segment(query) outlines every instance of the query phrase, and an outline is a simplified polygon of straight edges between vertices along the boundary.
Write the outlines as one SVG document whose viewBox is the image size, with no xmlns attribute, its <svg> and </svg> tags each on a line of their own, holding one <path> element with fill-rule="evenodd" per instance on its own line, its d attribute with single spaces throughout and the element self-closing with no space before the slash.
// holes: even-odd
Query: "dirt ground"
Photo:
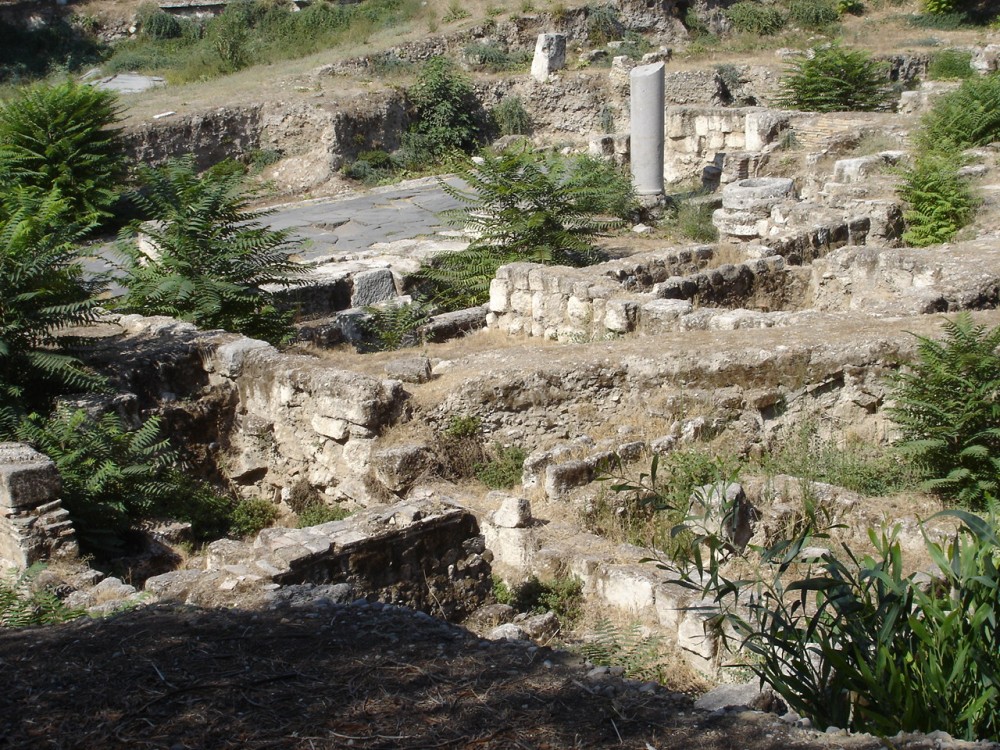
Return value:
<svg viewBox="0 0 1000 750">
<path fill-rule="evenodd" d="M 337 605 L 318 601 L 305 608 L 260 611 L 206 610 L 158 605 L 103 620 L 86 619 L 58 626 L 0 633 L 0 748 L 162 748 L 166 750 L 213 748 L 384 748 L 538 749 L 596 748 L 716 750 L 782 748 L 886 748 L 875 738 L 792 729 L 775 715 L 739 710 L 696 713 L 686 696 L 609 677 L 595 681 L 578 658 L 525 643 L 483 641 L 467 631 L 419 613 L 380 605 Z M 893 748 L 941 747 L 932 740 L 896 738 Z"/>
</svg>

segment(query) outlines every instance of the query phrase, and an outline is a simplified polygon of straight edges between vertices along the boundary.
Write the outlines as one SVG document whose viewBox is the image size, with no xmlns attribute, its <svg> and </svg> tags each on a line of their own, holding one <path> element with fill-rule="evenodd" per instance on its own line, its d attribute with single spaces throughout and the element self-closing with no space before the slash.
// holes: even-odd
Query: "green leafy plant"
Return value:
<svg viewBox="0 0 1000 750">
<path fill-rule="evenodd" d="M 837 45 L 812 49 L 812 56 L 796 61 L 781 80 L 780 105 L 794 109 L 819 112 L 850 111 L 868 111 L 880 109 L 886 105 L 888 99 L 887 78 L 884 64 L 873 61 L 864 51 L 845 49 Z"/>
<path fill-rule="evenodd" d="M 929 488 L 962 505 L 976 509 L 997 498 L 1000 481 L 1000 355 L 996 352 L 1000 342 L 1000 327 L 990 330 L 974 323 L 969 313 L 962 313 L 944 324 L 945 337 L 941 341 L 918 336 L 918 359 L 891 380 L 895 403 L 887 412 L 901 429 L 903 437 L 901 446 L 924 472 Z"/>
<path fill-rule="evenodd" d="M 47 17 L 44 24 L 33 23 L 30 15 L 23 16 L 21 21 L 0 19 L 0 83 L 24 84 L 37 77 L 43 77 L 60 69 L 75 72 L 83 66 L 99 62 L 105 51 L 105 45 L 82 24 L 73 22 L 72 16 L 60 14 L 52 17 Z"/>
<path fill-rule="evenodd" d="M 155 2 L 143 2 L 136 10 L 135 20 L 140 29 L 140 33 L 154 40 L 162 40 L 178 38 L 182 33 L 182 25 L 176 17 L 162 10 Z"/>
<path fill-rule="evenodd" d="M 279 309 L 272 294 L 263 285 L 291 285 L 304 268 L 287 257 L 293 246 L 288 232 L 268 229 L 258 221 L 269 212 L 248 208 L 254 193 L 245 185 L 243 174 L 208 172 L 198 177 L 191 158 L 176 160 L 159 169 L 142 168 L 141 173 L 145 189 L 137 193 L 134 200 L 155 222 L 128 228 L 117 245 L 123 259 L 121 283 L 127 291 L 119 306 L 129 312 L 167 315 L 195 323 L 204 328 L 221 328 L 279 344 L 288 343 L 294 336 L 290 313 Z M 136 239 L 140 230 L 145 234 L 151 253 L 141 249 Z"/>
<path fill-rule="evenodd" d="M 489 455 L 482 442 L 482 424 L 480 418 L 473 416 L 454 416 L 449 421 L 446 427 L 440 431 L 437 443 L 439 450 L 437 452 L 442 474 L 446 479 L 465 479 L 474 478 L 480 469 L 489 459 Z"/>
<path fill-rule="evenodd" d="M 595 233 L 621 225 L 620 220 L 595 215 L 621 197 L 606 183 L 597 185 L 592 173 L 585 169 L 574 175 L 574 162 L 558 156 L 539 156 L 522 149 L 483 154 L 482 163 L 467 163 L 455 171 L 469 189 L 442 183 L 443 189 L 467 207 L 445 214 L 448 220 L 471 231 L 477 237 L 466 250 L 440 256 L 421 268 L 417 275 L 424 285 L 425 293 L 437 305 L 450 310 L 466 308 L 486 302 L 490 282 L 501 265 L 517 261 L 582 266 L 595 262 L 601 257 L 588 240 Z"/>
<path fill-rule="evenodd" d="M 311 503 L 297 513 L 297 528 L 305 528 L 322 524 L 334 521 L 339 521 L 348 517 L 352 514 L 345 509 L 329 505 L 322 501 Z"/>
<path fill-rule="evenodd" d="M 411 160 L 423 154 L 430 159 L 439 159 L 453 151 L 470 151 L 477 145 L 482 135 L 481 107 L 467 78 L 459 72 L 453 62 L 443 57 L 433 57 L 425 63 L 418 76 L 417 82 L 407 92 L 414 107 L 414 120 L 403 146 L 416 154 Z"/>
<path fill-rule="evenodd" d="M 344 175 L 352 179 L 358 180 L 367 185 L 378 185 L 394 177 L 397 170 L 397 165 L 390 154 L 382 150 L 362 151 L 355 161 L 343 169 Z"/>
<path fill-rule="evenodd" d="M 521 99 L 513 94 L 504 97 L 496 107 L 490 111 L 502 135 L 529 135 L 532 128 L 532 120 Z"/>
<path fill-rule="evenodd" d="M 581 580 L 574 576 L 561 576 L 548 581 L 542 581 L 536 576 L 532 576 L 525 581 L 513 587 L 508 587 L 501 579 L 493 577 L 493 592 L 499 603 L 508 604 L 518 611 L 533 614 L 542 614 L 549 611 L 554 612 L 564 624 L 572 626 L 582 616 L 583 598 L 583 585 Z"/>
<path fill-rule="evenodd" d="M 935 101 L 933 108 L 923 119 L 921 129 L 916 138 L 919 147 L 924 151 L 956 152 L 967 148 L 984 145 L 1000 139 L 1000 74 L 966 79 L 956 91 L 943 95 Z"/>
<path fill-rule="evenodd" d="M 825 530 L 806 527 L 799 534 L 764 548 L 754 548 L 742 569 L 756 572 L 742 581 L 728 578 L 723 564 L 736 553 L 715 535 L 698 538 L 698 554 L 691 567 L 680 573 L 688 586 L 715 601 L 710 610 L 718 633 L 732 645 L 734 641 L 752 656 L 745 665 L 795 709 L 818 726 L 836 726 L 886 737 L 901 731 L 944 731 L 970 740 L 1000 737 L 1000 631 L 995 627 L 1000 581 L 996 563 L 1000 545 L 993 523 L 961 510 L 943 513 L 958 519 L 963 526 L 947 543 L 934 542 L 925 531 L 925 548 L 935 567 L 927 585 L 913 574 L 906 574 L 898 530 L 869 534 L 875 554 L 859 557 L 846 547 L 836 553 L 816 550 L 814 541 L 826 538 Z"/>
<path fill-rule="evenodd" d="M 903 182 L 899 188 L 899 193 L 909 206 L 903 213 L 907 226 L 902 239 L 909 245 L 919 247 L 950 241 L 958 231 L 973 219 L 977 202 L 966 179 L 958 175 L 958 164 L 955 157 L 941 153 L 920 153 L 912 167 L 903 171 Z"/>
<path fill-rule="evenodd" d="M 35 586 L 35 580 L 45 566 L 37 562 L 16 576 L 0 575 L 0 628 L 15 628 L 64 622 L 82 616 L 83 612 L 69 608 L 50 592 Z"/>
<path fill-rule="evenodd" d="M 278 516 L 277 508 L 270 502 L 262 498 L 248 498 L 238 502 L 231 512 L 230 517 L 230 533 L 236 537 L 245 538 L 256 535 L 263 529 L 272 525 Z"/>
<path fill-rule="evenodd" d="M 592 638 L 580 644 L 579 652 L 593 664 L 599 666 L 618 666 L 624 668 L 624 675 L 631 679 L 664 683 L 668 676 L 664 662 L 664 645 L 661 638 L 648 634 L 640 623 L 632 623 L 626 627 L 618 626 L 606 619 L 601 619 L 596 623 Z"/>
<path fill-rule="evenodd" d="M 621 39 L 624 29 L 619 17 L 617 9 L 611 5 L 592 5 L 587 7 L 586 20 L 587 39 L 592 45 L 603 46 L 609 42 Z"/>
<path fill-rule="evenodd" d="M 462 7 L 461 3 L 457 0 L 450 0 L 447 11 L 442 18 L 445 23 L 449 23 L 470 17 L 470 13 Z"/>
<path fill-rule="evenodd" d="M 789 20 L 794 24 L 802 28 L 811 29 L 823 29 L 838 21 L 841 14 L 832 0 L 791 0 L 788 5 Z"/>
<path fill-rule="evenodd" d="M 515 70 L 530 64 L 531 58 L 530 53 L 526 51 L 512 52 L 494 42 L 474 42 L 464 47 L 463 54 L 465 59 L 473 69 L 489 72 L 499 72 Z"/>
<path fill-rule="evenodd" d="M 30 193 L 56 193 L 65 207 L 65 221 L 76 226 L 87 226 L 99 218 L 108 216 L 110 206 L 117 200 L 125 166 L 118 124 L 120 115 L 116 95 L 86 85 L 68 82 L 57 85 L 36 85 L 23 89 L 0 105 L 0 182 L 6 189 L 19 188 Z"/>
<path fill-rule="evenodd" d="M 0 374 L 0 434 L 8 436 L 21 417 L 35 410 L 48 412 L 54 397 L 62 393 L 101 389 L 103 380 L 87 370 L 74 356 L 66 353 L 64 347 L 74 341 L 65 335 L 64 328 L 91 322 L 96 315 L 97 295 L 103 286 L 100 279 L 86 279 L 80 265 L 75 242 L 85 233 L 85 228 L 75 227 L 65 219 L 70 208 L 55 192 L 43 194 L 20 190 L 8 195 L 11 204 L 9 215 L 0 207 Z"/>
<path fill-rule="evenodd" d="M 526 451 L 518 445 L 504 446 L 495 443 L 492 448 L 487 454 L 487 460 L 474 466 L 474 471 L 476 478 L 491 489 L 508 489 L 521 483 L 524 462 L 527 457 Z"/>
<path fill-rule="evenodd" d="M 786 23 L 786 17 L 778 8 L 752 0 L 743 0 L 727 8 L 723 13 L 734 29 L 741 32 L 761 36 L 767 36 L 776 34 L 782 30 Z"/>
<path fill-rule="evenodd" d="M 712 220 L 714 210 L 710 204 L 687 201 L 681 201 L 676 210 L 672 225 L 681 236 L 696 242 L 715 242 L 718 238 L 718 231 Z"/>
<path fill-rule="evenodd" d="M 837 0 L 836 7 L 838 14 L 843 15 L 862 15 L 864 11 L 864 4 L 859 0 Z"/>
<path fill-rule="evenodd" d="M 931 57 L 928 67 L 928 77 L 932 80 L 950 80 L 971 78 L 975 73 L 971 65 L 972 53 L 966 50 L 954 49 L 946 49 L 934 53 Z"/>
<path fill-rule="evenodd" d="M 128 429 L 117 414 L 111 413 L 92 418 L 84 411 L 61 405 L 50 417 L 32 416 L 18 426 L 16 438 L 29 443 L 54 461 L 63 483 L 62 502 L 72 519 L 80 542 L 89 551 L 103 555 L 119 552 L 124 548 L 127 534 L 147 519 L 168 517 L 196 522 L 195 533 L 201 537 L 224 531 L 228 500 L 188 478 L 178 468 L 178 455 L 162 435 L 160 419 L 152 417 L 136 429 Z"/>
<path fill-rule="evenodd" d="M 373 341 L 368 345 L 379 351 L 391 351 L 410 346 L 417 346 L 421 341 L 420 329 L 430 320 L 430 311 L 418 302 L 404 303 L 389 302 L 381 305 L 365 308 L 368 316 L 363 325 L 365 330 Z"/>
</svg>

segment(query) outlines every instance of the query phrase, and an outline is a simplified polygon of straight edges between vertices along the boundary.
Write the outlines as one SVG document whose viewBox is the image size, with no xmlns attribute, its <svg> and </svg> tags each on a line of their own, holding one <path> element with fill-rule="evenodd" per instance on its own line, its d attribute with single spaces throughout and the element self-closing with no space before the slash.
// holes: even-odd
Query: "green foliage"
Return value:
<svg viewBox="0 0 1000 750">
<path fill-rule="evenodd" d="M 68 206 L 55 192 L 43 195 L 16 189 L 5 197 L 10 205 L 0 204 L 0 435 L 9 434 L 19 419 L 33 410 L 48 411 L 55 396 L 64 392 L 100 389 L 102 381 L 83 367 L 79 361 L 61 350 L 69 341 L 62 332 L 66 327 L 88 323 L 94 319 L 97 303 L 96 296 L 102 286 L 100 279 L 86 279 L 79 263 L 75 243 L 84 231 L 67 223 Z"/>
<path fill-rule="evenodd" d="M 899 189 L 899 193 L 909 206 L 904 215 L 907 226 L 902 239 L 910 246 L 921 247 L 950 241 L 960 229 L 968 224 L 973 218 L 977 202 L 966 180 L 958 175 L 959 164 L 954 156 L 937 153 L 923 153 L 918 155 L 914 165 L 903 172 L 903 182 Z"/>
<path fill-rule="evenodd" d="M 624 27 L 620 20 L 618 12 L 613 5 L 592 5 L 587 7 L 586 21 L 587 39 L 590 44 L 598 46 L 605 46 L 608 42 L 621 39 L 624 31 Z"/>
<path fill-rule="evenodd" d="M 502 72 L 520 69 L 531 63 L 531 54 L 527 51 L 512 52 L 494 42 L 473 42 L 464 48 L 463 55 L 471 67 L 475 70 L 490 72 Z"/>
<path fill-rule="evenodd" d="M 969 26 L 969 17 L 963 12 L 950 12 L 948 13 L 930 13 L 910 16 L 907 21 L 912 27 L 923 29 L 931 29 L 941 31 L 954 31 Z"/>
<path fill-rule="evenodd" d="M 481 108 L 468 79 L 460 73 L 453 62 L 443 57 L 432 57 L 421 70 L 416 84 L 407 91 L 415 110 L 415 118 L 409 133 L 411 150 L 422 151 L 434 159 L 439 159 L 453 151 L 470 151 L 480 142 L 482 126 L 478 118 Z"/>
<path fill-rule="evenodd" d="M 470 416 L 456 416 L 451 418 L 443 433 L 447 438 L 458 439 L 473 437 L 478 437 L 481 430 L 481 421 L 478 417 Z"/>
<path fill-rule="evenodd" d="M 449 23 L 470 17 L 470 12 L 464 9 L 459 1 L 460 0 L 450 0 L 447 11 L 442 18 L 442 22 Z"/>
<path fill-rule="evenodd" d="M 119 120 L 117 98 L 111 93 L 68 81 L 55 86 L 37 85 L 26 88 L 0 106 L 0 184 L 37 193 L 57 192 L 65 205 L 68 221 L 77 224 L 88 224 L 97 218 L 107 216 L 109 207 L 117 200 L 120 182 L 124 174 L 124 161 L 119 128 L 115 127 Z"/>
<path fill-rule="evenodd" d="M 508 489 L 520 484 L 522 475 L 524 462 L 527 457 L 527 452 L 518 445 L 504 446 L 494 443 L 486 461 L 474 466 L 474 472 L 477 479 L 491 489 Z"/>
<path fill-rule="evenodd" d="M 397 166 L 391 155 L 382 150 L 362 151 L 355 161 L 343 170 L 345 176 L 360 181 L 366 185 L 377 185 L 393 178 L 396 173 Z"/>
<path fill-rule="evenodd" d="M 597 218 L 597 214 L 621 208 L 623 196 L 632 196 L 631 188 L 623 186 L 623 178 L 601 183 L 602 176 L 610 173 L 592 160 L 570 160 L 557 155 L 541 156 L 522 150 L 511 150 L 500 154 L 484 153 L 482 164 L 468 163 L 455 170 L 469 189 L 461 189 L 442 182 L 443 190 L 467 206 L 445 215 L 451 222 L 474 233 L 477 237 L 466 250 L 440 256 L 424 266 L 417 274 L 431 300 L 445 309 L 454 310 L 485 303 L 489 285 L 500 265 L 518 261 L 580 266 L 596 262 L 600 257 L 588 240 L 595 233 L 621 225 L 619 220 Z"/>
<path fill-rule="evenodd" d="M 838 14 L 843 15 L 862 15 L 864 12 L 864 4 L 859 0 L 837 0 L 836 7 Z"/>
<path fill-rule="evenodd" d="M 936 100 L 932 109 L 924 118 L 917 139 L 918 144 L 923 151 L 955 152 L 972 147 L 985 145 L 1000 139 L 1000 73 L 986 76 L 977 76 L 964 81 L 956 91 L 943 95 Z"/>
<path fill-rule="evenodd" d="M 376 306 L 372 306 L 365 309 L 368 316 L 363 325 L 366 333 L 373 340 L 371 346 L 378 351 L 390 351 L 419 344 L 422 340 L 421 329 L 430 319 L 430 311 L 418 302 L 404 303 L 389 302 Z"/>
<path fill-rule="evenodd" d="M 710 204 L 687 201 L 681 201 L 677 207 L 671 224 L 681 236 L 696 242 L 715 242 L 718 238 L 718 231 L 712 221 L 714 210 Z"/>
<path fill-rule="evenodd" d="M 812 56 L 796 61 L 782 79 L 779 105 L 795 109 L 819 112 L 852 111 L 870 111 L 880 109 L 887 104 L 888 96 L 885 66 L 872 60 L 865 51 L 845 49 L 837 45 L 812 49 Z"/>
<path fill-rule="evenodd" d="M 838 21 L 841 14 L 832 0 L 791 0 L 788 4 L 789 21 L 802 28 L 809 29 L 823 29 Z"/>
<path fill-rule="evenodd" d="M 957 9 L 957 4 L 956 0 L 921 0 L 921 10 L 926 13 L 934 15 L 942 15 L 954 13 Z"/>
<path fill-rule="evenodd" d="M 155 2 L 145 2 L 136 9 L 136 22 L 139 27 L 141 34 L 155 40 L 163 40 L 176 38 L 182 35 L 182 25 L 176 17 L 164 11 Z"/>
<path fill-rule="evenodd" d="M 193 522 L 197 536 L 204 537 L 224 530 L 227 502 L 206 487 L 187 478 L 178 468 L 178 456 L 162 435 L 160 418 L 152 417 L 136 429 L 128 429 L 117 414 L 110 413 L 94 418 L 82 411 L 63 405 L 47 418 L 34 415 L 17 426 L 16 438 L 30 444 L 53 460 L 63 481 L 62 502 L 72 518 L 81 544 L 92 553 L 106 554 L 121 551 L 127 533 L 146 519 L 169 517 Z"/>
<path fill-rule="evenodd" d="M 329 522 L 342 520 L 350 516 L 350 512 L 342 508 L 329 505 L 322 501 L 311 503 L 297 513 L 297 528 L 305 528 L 318 525 Z"/>
<path fill-rule="evenodd" d="M 120 303 L 122 310 L 150 315 L 163 314 L 189 321 L 203 328 L 221 328 L 279 344 L 292 340 L 291 314 L 278 309 L 272 294 L 261 287 L 268 284 L 291 285 L 302 268 L 287 258 L 293 246 L 288 232 L 269 230 L 258 221 L 269 213 L 248 208 L 254 194 L 246 185 L 244 175 L 210 171 L 199 177 L 194 171 L 192 158 L 172 161 L 160 169 L 141 168 L 140 172 L 145 188 L 134 196 L 135 203 L 155 221 L 141 227 L 155 251 L 152 256 L 141 250 L 136 239 L 140 227 L 134 226 L 125 231 L 117 247 L 123 258 L 121 283 L 128 291 Z"/>
<path fill-rule="evenodd" d="M 775 7 L 763 4 L 754 0 L 743 0 L 727 8 L 723 13 L 735 30 L 745 33 L 760 36 L 767 36 L 776 34 L 782 30 L 786 23 L 786 17 Z"/>
<path fill-rule="evenodd" d="M 53 594 L 34 585 L 35 580 L 40 572 L 45 569 L 43 565 L 36 563 L 15 577 L 0 575 L 0 628 L 15 628 L 64 622 L 82 616 L 82 612 L 68 608 Z"/>
<path fill-rule="evenodd" d="M 975 73 L 971 65 L 972 53 L 966 50 L 954 49 L 946 49 L 934 53 L 931 57 L 928 68 L 928 77 L 932 80 L 943 80 L 966 79 L 971 78 Z"/>
<path fill-rule="evenodd" d="M 277 508 L 270 502 L 262 498 L 251 498 L 240 500 L 230 513 L 230 534 L 242 538 L 254 536 L 263 529 L 272 525 L 278 516 Z"/>
<path fill-rule="evenodd" d="M 554 612 L 563 623 L 570 626 L 578 620 L 582 614 L 583 597 L 582 593 L 583 589 L 582 581 L 574 576 L 557 577 L 549 581 L 541 581 L 534 575 L 529 579 L 511 589 L 500 579 L 494 578 L 493 592 L 499 603 L 508 604 L 518 611 L 533 614 L 542 614 L 549 611 Z"/>
<path fill-rule="evenodd" d="M 795 432 L 782 438 L 777 448 L 762 460 L 763 468 L 770 474 L 787 474 L 801 478 L 806 481 L 819 481 L 843 487 L 867 496 L 883 496 L 915 488 L 920 484 L 919 473 L 914 465 L 896 452 L 859 440 L 849 441 L 842 445 L 819 437 L 816 424 L 806 423 Z"/>
<path fill-rule="evenodd" d="M 961 505 L 976 508 L 1000 497 L 1000 381 L 1000 327 L 990 330 L 975 324 L 968 313 L 962 313 L 944 324 L 944 340 L 919 337 L 918 360 L 891 379 L 895 405 L 889 409 L 890 416 L 900 427 L 903 437 L 902 447 L 926 475 L 928 488 Z"/>
<path fill-rule="evenodd" d="M 723 564 L 736 553 L 713 535 L 700 536 L 696 562 L 680 574 L 689 587 L 714 599 L 718 612 L 714 623 L 725 638 L 732 631 L 751 658 L 746 665 L 787 702 L 790 708 L 811 719 L 815 726 L 835 726 L 886 737 L 901 731 L 943 731 L 969 740 L 998 738 L 1000 729 L 1000 631 L 995 627 L 1000 589 L 997 561 L 1000 550 L 994 524 L 963 511 L 945 513 L 959 519 L 963 526 L 948 543 L 933 542 L 925 532 L 925 547 L 934 565 L 931 582 L 925 585 L 913 574 L 906 575 L 898 531 L 869 534 L 876 554 L 858 557 L 849 549 L 804 557 L 804 550 L 827 534 L 812 527 L 766 548 L 755 548 L 739 570 L 755 572 L 745 580 L 729 579 Z"/>
<path fill-rule="evenodd" d="M 624 668 L 624 676 L 631 679 L 663 683 L 667 681 L 668 674 L 663 663 L 664 647 L 661 638 L 649 634 L 640 623 L 633 623 L 625 628 L 613 624 L 610 620 L 602 619 L 596 623 L 593 638 L 583 643 L 579 649 L 580 653 L 593 664 L 599 666 L 618 666 Z"/>
<path fill-rule="evenodd" d="M 515 95 L 509 95 L 504 97 L 496 107 L 491 110 L 491 114 L 502 135 L 530 135 L 532 127 L 532 120 L 521 99 Z"/>
</svg>

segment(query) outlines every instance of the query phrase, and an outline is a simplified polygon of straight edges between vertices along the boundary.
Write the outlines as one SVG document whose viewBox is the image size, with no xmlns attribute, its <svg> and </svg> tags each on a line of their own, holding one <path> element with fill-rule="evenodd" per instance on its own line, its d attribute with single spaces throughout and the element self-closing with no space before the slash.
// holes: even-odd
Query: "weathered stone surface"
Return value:
<svg viewBox="0 0 1000 750">
<path fill-rule="evenodd" d="M 387 363 L 384 367 L 387 377 L 409 383 L 424 383 L 430 380 L 432 370 L 430 361 L 427 357 L 422 356 L 393 360 Z"/>
<path fill-rule="evenodd" d="M 427 446 L 418 444 L 392 447 L 375 451 L 372 456 L 372 467 L 375 478 L 385 487 L 392 492 L 401 492 L 418 481 L 423 473 L 427 471 L 432 460 L 432 453 Z"/>
<path fill-rule="evenodd" d="M 525 528 L 531 525 L 532 521 L 531 503 L 526 498 L 491 492 L 490 499 L 500 500 L 500 505 L 492 514 L 490 518 L 492 524 L 497 527 L 510 529 Z"/>
<path fill-rule="evenodd" d="M 0 443 L 0 508 L 19 510 L 26 508 L 32 508 L 57 499 L 61 488 L 61 480 L 52 461 L 24 443 Z"/>
<path fill-rule="evenodd" d="M 545 82 L 552 73 L 565 67 L 566 59 L 566 35 L 561 33 L 545 33 L 538 36 L 531 68 L 531 74 L 534 79 L 540 82 Z"/>
<path fill-rule="evenodd" d="M 351 298 L 351 307 L 360 308 L 374 305 L 394 299 L 398 294 L 394 277 L 392 271 L 387 268 L 368 270 L 357 274 L 353 278 L 353 290 Z"/>
<path fill-rule="evenodd" d="M 593 478 L 593 468 L 584 461 L 580 460 L 574 460 L 551 465 L 546 469 L 545 486 L 545 494 L 551 499 L 560 499 L 566 496 L 571 489 L 588 484 Z"/>
<path fill-rule="evenodd" d="M 506 623 L 495 628 L 488 633 L 486 637 L 490 640 L 525 641 L 532 640 L 527 632 L 521 627 L 514 623 Z"/>
<path fill-rule="evenodd" d="M 701 515 L 704 528 L 710 533 L 716 534 L 739 549 L 744 548 L 754 534 L 756 522 L 759 518 L 759 513 L 749 501 L 741 484 L 733 482 L 721 482 L 711 485 L 706 485 L 698 488 L 691 494 L 691 504 L 693 512 Z"/>
</svg>

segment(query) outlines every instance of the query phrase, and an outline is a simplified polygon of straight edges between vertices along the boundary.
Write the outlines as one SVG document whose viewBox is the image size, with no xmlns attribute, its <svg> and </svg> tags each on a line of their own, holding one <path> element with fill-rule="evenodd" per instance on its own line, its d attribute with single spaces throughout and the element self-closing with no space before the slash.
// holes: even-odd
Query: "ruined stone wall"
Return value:
<svg viewBox="0 0 1000 750">
<path fill-rule="evenodd" d="M 61 481 L 53 461 L 24 444 L 16 443 L 0 443 L 0 560 L 23 569 L 37 561 L 63 557 L 76 557 L 78 548 L 72 523 L 60 500 Z"/>
</svg>

